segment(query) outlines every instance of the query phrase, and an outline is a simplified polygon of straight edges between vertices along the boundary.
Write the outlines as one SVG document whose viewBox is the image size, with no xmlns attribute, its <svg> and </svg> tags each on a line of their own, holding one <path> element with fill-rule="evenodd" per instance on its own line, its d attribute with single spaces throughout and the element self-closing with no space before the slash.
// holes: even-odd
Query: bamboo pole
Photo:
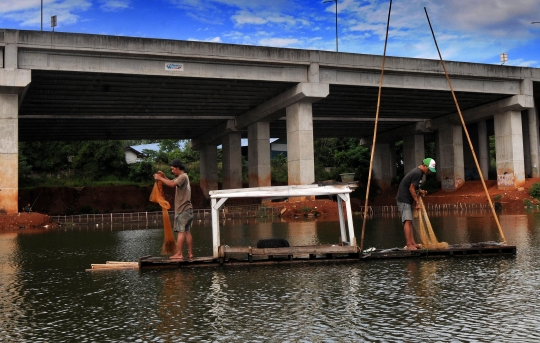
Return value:
<svg viewBox="0 0 540 343">
<path fill-rule="evenodd" d="M 383 56 L 382 61 L 381 76 L 380 77 L 378 95 L 376 111 L 374 131 L 373 140 L 370 159 L 369 170 L 366 193 L 363 221 L 360 246 L 360 251 L 364 251 L 364 243 L 365 227 L 367 218 L 368 202 L 370 186 L 371 182 L 372 168 L 373 159 L 375 152 L 376 137 L 377 135 L 378 121 L 383 80 L 385 63 L 386 51 L 388 39 L 388 35 L 392 2 L 392 0 L 390 0 L 388 15 L 384 48 Z"/>
<path fill-rule="evenodd" d="M 488 190 L 484 180 L 480 166 L 476 155 L 462 114 L 454 91 L 448 74 L 439 48 L 436 39 L 430 20 L 428 14 L 426 7 L 424 7 L 425 12 L 432 34 L 445 75 L 453 97 L 459 116 L 471 150 L 484 189 L 491 209 L 499 231 L 502 241 L 502 243 L 506 244 L 506 240 L 492 202 L 490 198 Z"/>
</svg>

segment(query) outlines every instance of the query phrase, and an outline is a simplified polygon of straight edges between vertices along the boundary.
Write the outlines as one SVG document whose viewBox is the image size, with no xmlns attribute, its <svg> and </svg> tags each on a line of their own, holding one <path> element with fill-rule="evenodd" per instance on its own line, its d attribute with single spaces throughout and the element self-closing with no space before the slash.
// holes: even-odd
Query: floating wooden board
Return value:
<svg viewBox="0 0 540 343">
<path fill-rule="evenodd" d="M 403 258 L 412 258 L 416 257 L 431 258 L 435 258 L 475 256 L 515 255 L 518 252 L 516 246 L 494 245 L 493 246 L 481 244 L 467 244 L 465 245 L 457 245 L 451 246 L 447 249 L 428 249 L 408 250 L 395 248 L 393 249 L 386 249 L 376 250 L 363 255 L 361 259 L 380 259 Z"/>
<path fill-rule="evenodd" d="M 421 258 L 425 259 L 436 258 L 469 257 L 476 256 L 480 257 L 497 256 L 515 256 L 517 252 L 516 246 L 500 245 L 492 245 L 481 243 L 474 244 L 454 245 L 446 249 L 429 249 L 409 250 L 397 248 L 387 249 L 377 249 L 367 253 L 359 253 L 357 247 L 351 246 L 328 245 L 310 246 L 299 246 L 279 248 L 269 248 L 235 247 L 221 246 L 219 258 L 209 257 L 195 257 L 192 262 L 185 260 L 170 259 L 166 257 L 145 256 L 140 258 L 138 262 L 120 262 L 110 261 L 105 264 L 92 264 L 92 270 L 136 269 L 157 268 L 186 268 L 227 265 L 257 265 L 291 263 L 334 262 L 355 262 L 372 260 L 406 258 Z"/>
</svg>

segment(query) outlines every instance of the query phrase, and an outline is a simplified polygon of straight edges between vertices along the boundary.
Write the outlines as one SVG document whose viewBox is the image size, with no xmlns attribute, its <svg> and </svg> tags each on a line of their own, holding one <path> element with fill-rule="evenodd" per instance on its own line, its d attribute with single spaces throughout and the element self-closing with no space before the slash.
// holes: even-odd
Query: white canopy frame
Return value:
<svg viewBox="0 0 540 343">
<path fill-rule="evenodd" d="M 338 183 L 330 185 L 320 185 L 316 184 L 310 185 L 281 186 L 267 187 L 244 188 L 238 189 L 216 190 L 209 192 L 211 200 L 212 227 L 213 245 L 213 257 L 218 259 L 219 255 L 220 238 L 219 215 L 219 210 L 229 198 L 242 198 L 249 197 L 272 198 L 298 197 L 309 196 L 319 196 L 324 195 L 337 197 L 337 202 L 340 225 L 341 240 L 343 244 L 347 244 L 351 246 L 356 246 L 356 240 L 352 218 L 352 212 L 350 198 L 350 194 L 357 185 L 354 181 L 353 183 Z M 347 225 L 345 223 L 342 204 L 345 201 Z M 348 227 L 349 240 L 348 241 L 346 235 Z"/>
</svg>

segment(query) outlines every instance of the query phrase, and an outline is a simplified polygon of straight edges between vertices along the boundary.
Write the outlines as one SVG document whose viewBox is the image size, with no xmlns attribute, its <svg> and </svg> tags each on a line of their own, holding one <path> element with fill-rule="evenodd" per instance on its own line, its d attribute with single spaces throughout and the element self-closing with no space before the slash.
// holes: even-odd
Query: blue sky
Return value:
<svg viewBox="0 0 540 343">
<path fill-rule="evenodd" d="M 58 24 L 54 31 L 199 41 L 335 51 L 335 2 L 325 3 L 321 0 L 43 0 L 43 31 L 50 31 L 50 17 L 57 14 Z M 530 24 L 540 20 L 540 0 L 393 0 L 387 55 L 394 56 L 439 59 L 424 11 L 427 8 L 444 60 L 500 64 L 500 53 L 508 52 L 508 65 L 540 68 L 540 24 Z M 383 55 L 389 1 L 365 0 L 338 0 L 339 52 L 345 52 Z M 0 0 L 0 28 L 34 30 L 40 30 L 41 0 Z"/>
</svg>

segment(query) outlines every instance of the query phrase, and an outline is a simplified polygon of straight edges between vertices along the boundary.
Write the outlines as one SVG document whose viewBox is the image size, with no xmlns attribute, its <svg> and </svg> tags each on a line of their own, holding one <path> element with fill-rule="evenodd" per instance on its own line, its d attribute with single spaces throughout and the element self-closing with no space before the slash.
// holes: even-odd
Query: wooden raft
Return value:
<svg viewBox="0 0 540 343">
<path fill-rule="evenodd" d="M 185 260 L 170 259 L 166 257 L 145 256 L 140 258 L 138 262 L 125 262 L 109 261 L 105 264 L 92 264 L 92 268 L 88 271 L 101 270 L 130 269 L 163 268 L 186 268 L 227 265 L 241 265 L 293 263 L 328 262 L 355 262 L 373 260 L 408 258 L 436 259 L 443 258 L 466 257 L 515 256 L 517 252 L 517 247 L 497 244 L 493 245 L 486 243 L 469 244 L 453 245 L 446 249 L 430 249 L 408 250 L 399 248 L 385 249 L 369 249 L 369 252 L 360 252 L 356 246 L 336 245 L 299 246 L 276 248 L 231 247 L 224 245 L 219 246 L 219 257 L 195 257 L 192 262 Z"/>
</svg>

